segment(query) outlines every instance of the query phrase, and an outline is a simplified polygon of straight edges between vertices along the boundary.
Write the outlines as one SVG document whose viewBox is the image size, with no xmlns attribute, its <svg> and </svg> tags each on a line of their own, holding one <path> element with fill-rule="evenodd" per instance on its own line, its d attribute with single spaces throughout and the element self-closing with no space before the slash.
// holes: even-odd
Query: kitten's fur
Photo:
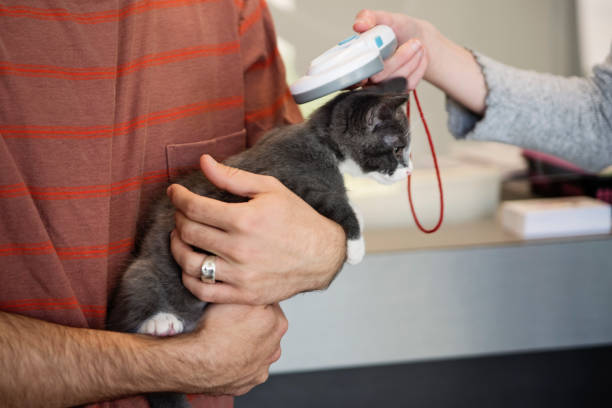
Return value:
<svg viewBox="0 0 612 408">
<path fill-rule="evenodd" d="M 371 176 L 381 182 L 391 182 L 403 179 L 411 168 L 409 157 L 410 140 L 407 119 L 401 107 L 408 100 L 405 92 L 406 82 L 402 77 L 378 85 L 359 90 L 342 93 L 316 111 L 306 123 L 273 129 L 250 149 L 228 159 L 225 164 L 251 172 L 274 176 L 321 214 L 335 221 L 343 227 L 347 238 L 347 263 L 357 263 L 363 258 L 364 250 L 360 222 L 347 197 L 341 170 Z M 194 330 L 206 304 L 196 298 L 182 285 L 180 268 L 171 255 L 169 244 L 169 234 L 174 228 L 174 207 L 165 194 L 154 208 L 137 257 L 128 268 L 111 303 L 107 324 L 111 330 L 162 335 L 170 335 Z M 193 192 L 227 202 L 239 202 L 247 199 L 217 189 L 198 170 L 177 182 Z M 153 406 L 189 406 L 185 398 L 177 394 L 153 394 L 148 397 Z"/>
</svg>

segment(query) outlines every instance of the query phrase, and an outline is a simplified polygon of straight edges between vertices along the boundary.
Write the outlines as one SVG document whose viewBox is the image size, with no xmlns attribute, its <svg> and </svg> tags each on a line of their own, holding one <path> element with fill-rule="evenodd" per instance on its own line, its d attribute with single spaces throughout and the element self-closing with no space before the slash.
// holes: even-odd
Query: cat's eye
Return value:
<svg viewBox="0 0 612 408">
<path fill-rule="evenodd" d="M 394 147 L 393 151 L 395 155 L 397 155 L 401 153 L 403 151 L 404 147 L 405 146 L 397 146 L 395 147 Z"/>
</svg>

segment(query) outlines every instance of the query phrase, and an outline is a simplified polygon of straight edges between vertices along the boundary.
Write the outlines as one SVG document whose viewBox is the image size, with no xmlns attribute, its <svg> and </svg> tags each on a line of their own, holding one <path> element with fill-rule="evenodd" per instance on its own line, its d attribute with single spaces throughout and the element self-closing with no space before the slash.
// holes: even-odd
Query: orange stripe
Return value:
<svg viewBox="0 0 612 408">
<path fill-rule="evenodd" d="M 242 11 L 242 10 L 244 7 L 244 0 L 234 0 L 234 2 L 236 6 L 238 9 L 238 11 Z"/>
<path fill-rule="evenodd" d="M 106 197 L 121 194 L 139 189 L 144 184 L 166 183 L 171 177 L 183 174 L 186 172 L 198 169 L 198 164 L 191 167 L 185 167 L 160 170 L 143 173 L 143 175 L 134 177 L 107 185 L 75 186 L 38 187 L 26 185 L 24 183 L 4 186 L 0 186 L 0 198 L 11 198 L 25 196 L 29 196 L 34 199 L 45 200 L 77 199 Z"/>
<path fill-rule="evenodd" d="M 27 190 L 26 185 L 22 183 L 19 187 L 16 186 L 11 188 L 1 189 L 0 187 L 0 197 L 7 196 L 19 195 L 23 195 L 23 192 L 27 194 Z"/>
<path fill-rule="evenodd" d="M 133 240 L 129 240 L 131 241 L 119 244 L 115 244 L 106 248 L 101 248 L 94 250 L 69 251 L 58 248 L 57 253 L 59 258 L 67 260 L 72 259 L 98 258 L 113 254 L 124 252 L 128 252 L 132 248 Z"/>
<path fill-rule="evenodd" d="M 131 237 L 107 244 L 103 244 L 90 246 L 64 247 L 54 247 L 52 243 L 48 241 L 37 243 L 15 243 L 0 245 L 0 256 L 6 256 L 26 254 L 30 255 L 43 254 L 49 254 L 56 253 L 60 259 L 74 259 L 103 257 L 109 255 L 121 252 L 127 252 L 131 250 L 134 241 Z"/>
<path fill-rule="evenodd" d="M 52 191 L 58 190 L 59 191 L 72 190 L 76 190 L 100 188 L 108 187 L 110 185 L 90 185 L 86 186 L 66 186 L 44 187 L 34 187 L 28 186 L 27 188 L 31 190 L 39 190 L 43 191 L 47 190 Z M 139 176 L 133 177 L 110 184 L 112 186 L 119 185 L 126 182 L 137 179 L 146 178 L 153 176 L 163 175 L 167 175 L 167 170 L 163 169 L 165 170 L 161 170 L 146 172 Z M 20 184 L 4 185 L 0 185 L 0 193 L 5 192 L 9 192 L 17 187 L 22 188 L 26 188 L 24 183 L 18 183 Z"/>
<path fill-rule="evenodd" d="M 4 188 L 10 188 L 19 186 L 23 184 L 24 183 L 18 183 L 14 184 L 1 186 Z"/>
<path fill-rule="evenodd" d="M 204 108 L 215 107 L 220 105 L 223 106 L 227 104 L 232 105 L 238 102 L 242 102 L 242 97 L 230 97 L 220 99 L 213 101 L 200 102 L 157 112 L 144 116 L 138 117 L 131 121 L 122 123 L 116 126 L 108 125 L 88 126 L 84 127 L 80 126 L 44 126 L 10 125 L 0 126 L 0 131 L 6 133 L 21 132 L 25 130 L 32 132 L 50 132 L 54 131 L 60 133 L 75 134 L 110 133 L 120 131 L 153 121 L 162 120 L 168 117 Z"/>
<path fill-rule="evenodd" d="M 80 308 L 85 314 L 102 315 L 106 313 L 106 307 L 99 305 L 80 305 L 78 301 L 74 296 L 70 298 L 65 298 L 33 299 L 25 299 L 2 302 L 0 302 L 0 309 L 13 311 L 17 310 L 21 311 L 34 310 L 44 310 L 67 309 Z"/>
<path fill-rule="evenodd" d="M 19 254 L 41 254 L 52 253 L 53 247 L 49 241 L 36 244 L 31 244 L 33 246 L 25 246 L 30 244 L 9 244 L 0 246 L 0 256 L 5 256 Z"/>
<path fill-rule="evenodd" d="M 12 309 L 10 310 L 15 311 L 19 311 L 23 312 L 27 311 L 40 310 L 50 311 L 57 310 L 61 310 L 80 309 L 83 313 L 83 314 L 87 316 L 102 317 L 106 315 L 106 310 L 93 310 L 83 309 L 79 304 L 74 304 L 72 305 L 65 305 L 45 307 L 35 306 Z"/>
<path fill-rule="evenodd" d="M 248 121 L 253 121 L 260 118 L 274 115 L 283 105 L 286 99 L 291 96 L 290 90 L 288 88 L 280 98 L 279 98 L 271 105 L 262 109 L 251 111 L 246 113 L 245 118 Z"/>
<path fill-rule="evenodd" d="M 65 9 L 45 9 L 26 6 L 0 6 L 0 16 L 19 17 L 30 18 L 42 20 L 70 21 L 81 24 L 95 24 L 99 23 L 117 21 L 130 16 L 158 9 L 187 6 L 193 4 L 216 1 L 218 0 L 142 0 L 120 9 L 110 10 L 97 12 L 79 13 L 73 13 Z"/>
<path fill-rule="evenodd" d="M 118 253 L 129 252 L 133 246 L 134 240 L 130 238 L 108 244 L 91 247 L 84 247 L 64 248 L 60 247 L 56 248 L 56 252 L 59 258 L 64 260 L 75 259 L 95 258 L 106 257 L 106 256 Z"/>
<path fill-rule="evenodd" d="M 36 191 L 32 189 L 29 189 L 31 196 L 36 199 L 42 199 L 51 200 L 55 199 L 88 198 L 106 197 L 115 195 L 130 191 L 136 190 L 144 184 L 153 184 L 159 182 L 166 182 L 168 178 L 167 172 L 162 175 L 143 178 L 131 182 L 112 187 L 89 190 L 77 191 L 70 192 L 66 191 Z M 2 198 L 1 193 L 0 198 Z"/>
<path fill-rule="evenodd" d="M 149 114 L 114 126 L 110 125 L 98 126 L 47 126 L 25 125 L 8 125 L 0 126 L 0 131 L 5 139 L 12 138 L 45 139 L 86 139 L 107 138 L 126 134 L 135 129 L 164 123 L 206 112 L 217 111 L 239 106 L 243 103 L 243 99 L 240 95 L 216 100 L 196 103 Z"/>
<path fill-rule="evenodd" d="M 143 177 L 131 182 L 121 182 L 124 184 L 112 185 L 105 188 L 77 191 L 46 191 L 46 189 L 55 190 L 59 187 L 40 188 L 23 185 L 23 188 L 4 191 L 0 191 L 0 198 L 11 198 L 23 196 L 30 196 L 35 199 L 46 200 L 63 199 L 94 198 L 111 196 L 135 190 L 144 184 L 152 184 L 160 182 L 166 182 L 168 179 L 168 174 L 164 171 L 163 175 Z M 69 190 L 72 187 L 64 187 Z"/>
<path fill-rule="evenodd" d="M 236 41 L 215 45 L 207 45 L 195 47 L 191 47 L 154 54 L 147 55 L 128 63 L 115 67 L 103 67 L 81 68 L 62 67 L 47 65 L 17 64 L 5 61 L 0 63 L 0 74 L 25 76 L 28 77 L 49 77 L 62 79 L 81 80 L 90 80 L 114 78 L 129 74 L 139 70 L 154 66 L 201 57 L 227 55 L 228 54 L 238 52 L 240 44 Z"/>
<path fill-rule="evenodd" d="M 266 6 L 265 0 L 260 0 L 260 1 L 257 7 L 250 15 L 246 17 L 240 25 L 239 30 L 240 35 L 244 34 L 249 28 L 262 18 L 262 11 Z"/>
</svg>

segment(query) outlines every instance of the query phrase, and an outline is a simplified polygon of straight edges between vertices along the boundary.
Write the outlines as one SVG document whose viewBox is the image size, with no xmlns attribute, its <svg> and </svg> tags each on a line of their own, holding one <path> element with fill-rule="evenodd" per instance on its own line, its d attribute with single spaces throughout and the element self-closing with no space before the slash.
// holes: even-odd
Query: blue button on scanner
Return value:
<svg viewBox="0 0 612 408">
<path fill-rule="evenodd" d="M 380 36 L 376 36 L 375 38 L 375 42 L 378 48 L 382 47 L 383 43 L 383 41 L 381 37 Z"/>
<path fill-rule="evenodd" d="M 354 39 L 358 38 L 358 35 L 355 34 L 345 39 L 338 43 L 338 45 L 343 45 L 353 40 Z"/>
</svg>

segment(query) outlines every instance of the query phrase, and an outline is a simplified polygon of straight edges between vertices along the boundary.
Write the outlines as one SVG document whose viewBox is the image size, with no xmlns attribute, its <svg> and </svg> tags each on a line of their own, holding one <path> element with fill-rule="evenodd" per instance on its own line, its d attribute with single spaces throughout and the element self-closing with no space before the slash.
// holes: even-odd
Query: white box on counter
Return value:
<svg viewBox="0 0 612 408">
<path fill-rule="evenodd" d="M 503 227 L 524 238 L 530 239 L 585 235 L 606 234 L 610 233 L 612 226 L 612 213 L 610 204 L 585 196 L 533 199 L 510 201 L 504 202 L 501 207 L 500 216 Z"/>
</svg>

